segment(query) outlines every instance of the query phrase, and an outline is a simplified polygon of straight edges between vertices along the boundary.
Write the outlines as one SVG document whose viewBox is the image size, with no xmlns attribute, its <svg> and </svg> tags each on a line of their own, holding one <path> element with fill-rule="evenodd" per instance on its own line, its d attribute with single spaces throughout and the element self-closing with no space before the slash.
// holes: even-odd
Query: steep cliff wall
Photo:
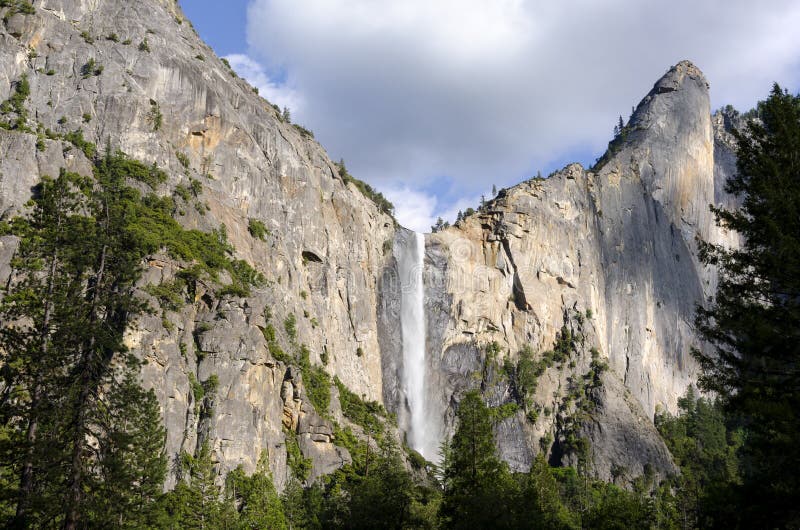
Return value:
<svg viewBox="0 0 800 530">
<path fill-rule="evenodd" d="M 573 348 L 571 360 L 549 366 L 540 377 L 534 402 L 538 416 L 534 422 L 517 413 L 517 426 L 499 437 L 500 448 L 519 469 L 527 466 L 541 439 L 551 433 L 555 444 L 544 448 L 561 461 L 559 438 L 564 436 L 564 417 L 584 412 L 562 404 L 574 392 L 575 382 L 592 367 L 588 350 L 593 347 L 611 368 L 603 376 L 602 390 L 595 390 L 591 414 L 582 416 L 582 430 L 592 438 L 596 470 L 607 479 L 621 466 L 638 475 L 648 462 L 665 472 L 672 466 L 651 421 L 656 408 L 675 411 L 677 399 L 694 380 L 696 366 L 688 351 L 698 343 L 693 329 L 694 307 L 714 291 L 714 271 L 699 263 L 695 238 L 723 242 L 728 237 L 716 228 L 708 204 L 730 201 L 719 184 L 735 167 L 729 143 L 724 143 L 724 128 L 716 127 L 716 150 L 706 79 L 694 65 L 684 61 L 672 68 L 640 103 L 626 127 L 593 171 L 574 164 L 546 179 L 528 181 L 503 191 L 480 211 L 450 229 L 431 235 L 428 244 L 429 342 L 440 383 L 429 390 L 430 396 L 445 412 L 451 429 L 453 404 L 464 389 L 487 384 L 476 375 L 486 370 L 486 348 L 499 343 L 504 356 L 515 363 L 521 350 L 530 345 L 540 358 L 562 338 L 562 325 L 581 338 L 581 347 Z M 495 404 L 514 400 L 514 382 L 511 375 Z M 634 443 L 636 451 L 619 450 Z"/>
<path fill-rule="evenodd" d="M 263 332 L 266 326 L 265 310 L 284 350 L 293 348 L 282 323 L 290 315 L 296 316 L 296 344 L 307 344 L 314 364 L 327 357 L 327 369 L 361 397 L 381 399 L 382 373 L 376 324 L 376 282 L 385 264 L 395 223 L 352 185 L 344 182 L 322 148 L 301 130 L 279 119 L 277 111 L 231 71 L 198 37 L 173 0 L 121 1 L 37 0 L 34 14 L 12 14 L 0 8 L 0 65 L 0 101 L 5 100 L 24 75 L 31 85 L 27 102 L 29 132 L 0 130 L 0 210 L 6 218 L 20 211 L 41 175 L 57 175 L 60 167 L 91 175 L 91 165 L 82 152 L 57 136 L 82 128 L 85 139 L 166 169 L 170 180 L 157 191 L 166 196 L 195 179 L 204 187 L 198 197 L 178 200 L 182 225 L 207 230 L 224 225 L 238 257 L 255 265 L 268 280 L 247 299 L 198 294 L 197 300 L 181 309 L 143 318 L 130 329 L 128 343 L 148 361 L 143 380 L 158 393 L 168 431 L 167 452 L 194 451 L 199 439 L 210 439 L 221 474 L 241 463 L 251 472 L 262 450 L 269 450 L 272 473 L 280 485 L 286 477 L 283 423 L 294 429 L 307 456 L 314 457 L 322 470 L 342 461 L 341 456 L 316 425 L 327 422 L 314 415 L 297 376 L 270 356 Z M 191 388 L 190 374 L 201 383 L 215 373 L 219 380 L 211 416 L 201 421 Z M 161 255 L 152 257 L 144 277 L 150 284 L 170 280 L 184 265 Z M 263 241 L 247 231 L 251 219 L 262 222 L 268 230 Z M 15 241 L 8 236 L 2 240 L 5 277 Z"/>
</svg>

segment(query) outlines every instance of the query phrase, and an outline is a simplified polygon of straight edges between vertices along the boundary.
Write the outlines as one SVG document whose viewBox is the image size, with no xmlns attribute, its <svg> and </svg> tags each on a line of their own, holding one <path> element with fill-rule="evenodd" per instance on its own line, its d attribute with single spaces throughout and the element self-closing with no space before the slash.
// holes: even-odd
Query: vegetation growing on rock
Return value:
<svg viewBox="0 0 800 530">
<path fill-rule="evenodd" d="M 336 165 L 338 174 L 345 184 L 352 183 L 362 194 L 373 202 L 377 206 L 379 210 L 388 215 L 393 215 L 394 209 L 394 205 L 379 192 L 366 183 L 350 175 L 346 168 L 343 158 Z"/>
<path fill-rule="evenodd" d="M 21 239 L 18 254 L 12 264 L 17 276 L 0 305 L 5 325 L 0 334 L 4 355 L 3 386 L 8 390 L 3 399 L 2 452 L 3 498 L 12 501 L 3 512 L 21 526 L 56 520 L 66 528 L 103 523 L 110 514 L 127 526 L 153 525 L 154 509 L 167 469 L 163 450 L 164 432 L 154 394 L 137 386 L 140 361 L 128 353 L 122 339 L 132 320 L 149 309 L 135 293 L 145 256 L 164 250 L 193 264 L 187 274 L 168 284 L 148 288 L 162 304 L 176 309 L 185 301 L 184 288 L 202 276 L 214 279 L 220 270 L 228 271 L 235 285 L 245 288 L 259 281 L 259 275 L 250 266 L 232 259 L 222 230 L 210 234 L 182 228 L 170 215 L 170 201 L 151 194 L 143 195 L 128 183 L 137 181 L 154 188 L 166 179 L 162 171 L 109 151 L 95 162 L 93 178 L 62 171 L 57 179 L 45 178 L 38 186 L 28 215 L 13 219 L 9 230 Z M 204 384 L 195 383 L 195 403 L 215 391 L 217 377 L 212 374 Z"/>
<path fill-rule="evenodd" d="M 266 227 L 263 222 L 257 219 L 250 218 L 248 224 L 248 229 L 252 237 L 264 241 L 269 233 L 269 231 Z"/>
</svg>

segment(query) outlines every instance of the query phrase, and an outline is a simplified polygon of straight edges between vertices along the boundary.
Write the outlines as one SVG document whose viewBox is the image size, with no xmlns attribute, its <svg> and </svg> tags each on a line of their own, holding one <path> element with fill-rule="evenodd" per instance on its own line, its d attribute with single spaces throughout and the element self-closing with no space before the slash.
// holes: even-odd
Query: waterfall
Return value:
<svg viewBox="0 0 800 530">
<path fill-rule="evenodd" d="M 401 319 L 403 366 L 403 379 L 402 384 L 408 406 L 410 418 L 406 426 L 407 441 L 410 447 L 417 451 L 430 461 L 438 461 L 439 443 L 438 422 L 432 417 L 427 397 L 426 319 L 425 319 L 423 274 L 425 250 L 425 238 L 422 233 L 411 232 L 397 252 L 399 272 L 401 281 Z"/>
</svg>

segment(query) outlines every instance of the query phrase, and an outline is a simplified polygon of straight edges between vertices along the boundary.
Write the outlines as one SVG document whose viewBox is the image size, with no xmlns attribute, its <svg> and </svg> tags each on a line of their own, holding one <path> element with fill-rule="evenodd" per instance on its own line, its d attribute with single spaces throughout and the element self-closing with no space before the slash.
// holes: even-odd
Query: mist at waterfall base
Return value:
<svg viewBox="0 0 800 530">
<path fill-rule="evenodd" d="M 409 232 L 408 236 L 400 240 L 400 244 L 396 250 L 401 291 L 401 320 L 403 363 L 403 373 L 402 386 L 409 412 L 409 420 L 405 426 L 408 445 L 428 460 L 437 462 L 439 458 L 440 421 L 433 415 L 427 396 L 428 381 L 426 347 L 426 332 L 424 298 L 424 282 L 423 278 L 425 249 L 425 239 L 423 233 Z"/>
</svg>

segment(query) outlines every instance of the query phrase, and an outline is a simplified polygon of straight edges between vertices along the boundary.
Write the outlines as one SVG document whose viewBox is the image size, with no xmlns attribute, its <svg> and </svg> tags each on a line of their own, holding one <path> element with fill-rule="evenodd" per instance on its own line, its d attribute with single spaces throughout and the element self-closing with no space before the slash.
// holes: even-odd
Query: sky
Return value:
<svg viewBox="0 0 800 530">
<path fill-rule="evenodd" d="M 744 112 L 766 96 L 774 81 L 797 94 L 800 78 L 800 1 L 784 0 L 478 0 L 227 0 L 222 10 L 219 0 L 180 0 L 181 6 L 202 37 L 270 102 L 290 109 L 293 121 L 311 129 L 334 160 L 344 159 L 351 174 L 372 184 L 394 202 L 399 223 L 418 231 L 428 231 L 439 215 L 452 223 L 458 211 L 474 206 L 495 186 L 499 189 L 577 161 L 588 167 L 603 153 L 619 116 L 626 118 L 659 77 L 680 60 L 689 59 L 704 72 L 710 84 L 712 109 L 731 104 Z"/>
</svg>

